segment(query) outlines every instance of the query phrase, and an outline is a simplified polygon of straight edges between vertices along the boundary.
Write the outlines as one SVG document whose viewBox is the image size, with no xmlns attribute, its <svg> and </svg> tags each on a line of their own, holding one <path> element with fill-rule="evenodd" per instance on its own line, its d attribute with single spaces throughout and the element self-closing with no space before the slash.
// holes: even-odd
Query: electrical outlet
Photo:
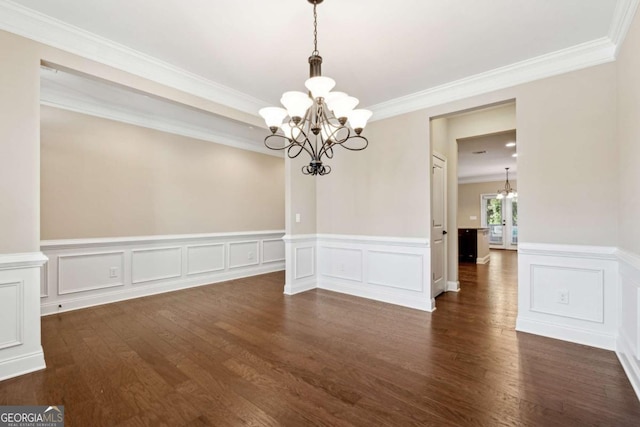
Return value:
<svg viewBox="0 0 640 427">
<path fill-rule="evenodd" d="M 558 291 L 557 296 L 557 302 L 561 304 L 569 304 L 569 291 L 565 289 L 562 289 Z"/>
<path fill-rule="evenodd" d="M 248 257 L 246 258 L 250 261 L 254 260 L 254 253 L 252 252 L 248 252 Z"/>
<path fill-rule="evenodd" d="M 301 221 L 301 214 L 297 213 L 295 215 L 295 219 L 296 223 L 300 223 Z"/>
<path fill-rule="evenodd" d="M 109 277 L 112 278 L 117 278 L 118 276 L 118 267 L 111 267 L 109 270 Z"/>
</svg>

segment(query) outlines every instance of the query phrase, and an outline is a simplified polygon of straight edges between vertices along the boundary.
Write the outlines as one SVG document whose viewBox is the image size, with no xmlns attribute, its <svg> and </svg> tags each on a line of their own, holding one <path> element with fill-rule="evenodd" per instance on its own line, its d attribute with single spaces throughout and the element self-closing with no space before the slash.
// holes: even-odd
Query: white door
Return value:
<svg viewBox="0 0 640 427">
<path fill-rule="evenodd" d="M 446 267 L 446 179 L 446 160 L 433 154 L 432 175 L 432 191 L 431 204 L 432 208 L 431 249 L 432 288 L 433 298 L 445 291 L 446 279 L 445 275 Z"/>
<path fill-rule="evenodd" d="M 517 198 L 506 198 L 498 199 L 496 194 L 483 194 L 481 200 L 482 226 L 489 228 L 490 248 L 515 250 L 517 249 L 518 233 L 517 215 L 518 209 Z"/>
</svg>

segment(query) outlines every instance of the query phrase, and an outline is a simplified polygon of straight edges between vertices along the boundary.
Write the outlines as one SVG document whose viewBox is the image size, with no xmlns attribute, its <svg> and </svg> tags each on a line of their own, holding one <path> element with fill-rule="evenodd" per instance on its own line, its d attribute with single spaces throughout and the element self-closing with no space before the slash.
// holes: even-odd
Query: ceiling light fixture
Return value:
<svg viewBox="0 0 640 427">
<path fill-rule="evenodd" d="M 288 157 L 295 158 L 305 150 L 310 156 L 311 161 L 301 169 L 305 175 L 325 175 L 331 172 L 331 167 L 322 163 L 323 158 L 332 159 L 334 154 L 334 147 L 340 146 L 353 151 L 359 151 L 368 147 L 368 140 L 360 135 L 373 112 L 362 109 L 354 109 L 359 101 L 343 92 L 331 92 L 336 82 L 332 79 L 321 75 L 322 58 L 317 48 L 317 16 L 316 7 L 324 0 L 306 0 L 313 5 L 314 29 L 314 50 L 309 58 L 310 70 L 310 77 L 305 83 L 308 93 L 293 91 L 283 93 L 280 101 L 285 108 L 275 107 L 265 107 L 258 112 L 264 119 L 271 132 L 263 141 L 270 150 L 287 150 Z"/>
<path fill-rule="evenodd" d="M 513 157 L 515 158 L 519 156 L 518 155 L 517 153 L 513 153 L 512 156 Z"/>
<path fill-rule="evenodd" d="M 507 167 L 506 169 L 505 167 L 506 173 L 506 181 L 503 189 L 501 189 L 497 190 L 497 199 L 501 199 L 505 198 L 505 197 L 509 199 L 518 197 L 517 196 L 517 194 L 516 189 L 512 188 L 509 181 L 509 167 Z"/>
<path fill-rule="evenodd" d="M 514 142 L 510 142 L 504 145 L 507 147 L 512 147 L 516 146 L 516 143 Z"/>
</svg>

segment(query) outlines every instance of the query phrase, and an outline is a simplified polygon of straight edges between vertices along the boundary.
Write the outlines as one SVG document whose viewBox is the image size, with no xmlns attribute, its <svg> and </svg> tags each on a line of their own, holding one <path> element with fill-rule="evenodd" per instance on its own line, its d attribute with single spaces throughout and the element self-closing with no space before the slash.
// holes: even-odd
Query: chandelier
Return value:
<svg viewBox="0 0 640 427">
<path fill-rule="evenodd" d="M 292 159 L 305 152 L 310 156 L 310 163 L 302 167 L 302 172 L 307 175 L 325 175 L 331 172 L 331 167 L 322 163 L 324 158 L 333 159 L 334 147 L 340 146 L 351 151 L 359 151 L 367 148 L 368 142 L 361 134 L 372 112 L 364 109 L 355 109 L 360 100 L 343 92 L 331 91 L 336 84 L 333 79 L 321 75 L 322 58 L 317 47 L 317 16 L 316 7 L 324 0 L 308 0 L 313 6 L 314 30 L 314 50 L 309 58 L 310 70 L 310 77 L 305 83 L 308 93 L 296 91 L 285 92 L 280 101 L 285 108 L 275 107 L 265 107 L 258 112 L 264 119 L 271 132 L 263 141 L 270 150 L 286 150 L 288 157 Z"/>
<path fill-rule="evenodd" d="M 505 167 L 506 173 L 506 181 L 503 189 L 501 189 L 497 190 L 497 199 L 501 199 L 505 198 L 509 199 L 517 197 L 517 194 L 516 189 L 512 188 L 509 182 L 509 167 L 507 167 L 506 169 Z"/>
</svg>

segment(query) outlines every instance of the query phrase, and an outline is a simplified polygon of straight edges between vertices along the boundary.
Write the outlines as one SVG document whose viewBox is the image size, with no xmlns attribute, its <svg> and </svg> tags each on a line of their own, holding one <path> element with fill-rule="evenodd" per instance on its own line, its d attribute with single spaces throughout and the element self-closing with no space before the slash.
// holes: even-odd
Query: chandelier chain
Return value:
<svg viewBox="0 0 640 427">
<path fill-rule="evenodd" d="M 316 12 L 317 5 L 315 2 L 313 6 L 314 27 L 314 50 L 311 55 L 319 55 L 319 52 L 317 46 L 318 42 L 317 41 L 317 10 Z"/>
</svg>

